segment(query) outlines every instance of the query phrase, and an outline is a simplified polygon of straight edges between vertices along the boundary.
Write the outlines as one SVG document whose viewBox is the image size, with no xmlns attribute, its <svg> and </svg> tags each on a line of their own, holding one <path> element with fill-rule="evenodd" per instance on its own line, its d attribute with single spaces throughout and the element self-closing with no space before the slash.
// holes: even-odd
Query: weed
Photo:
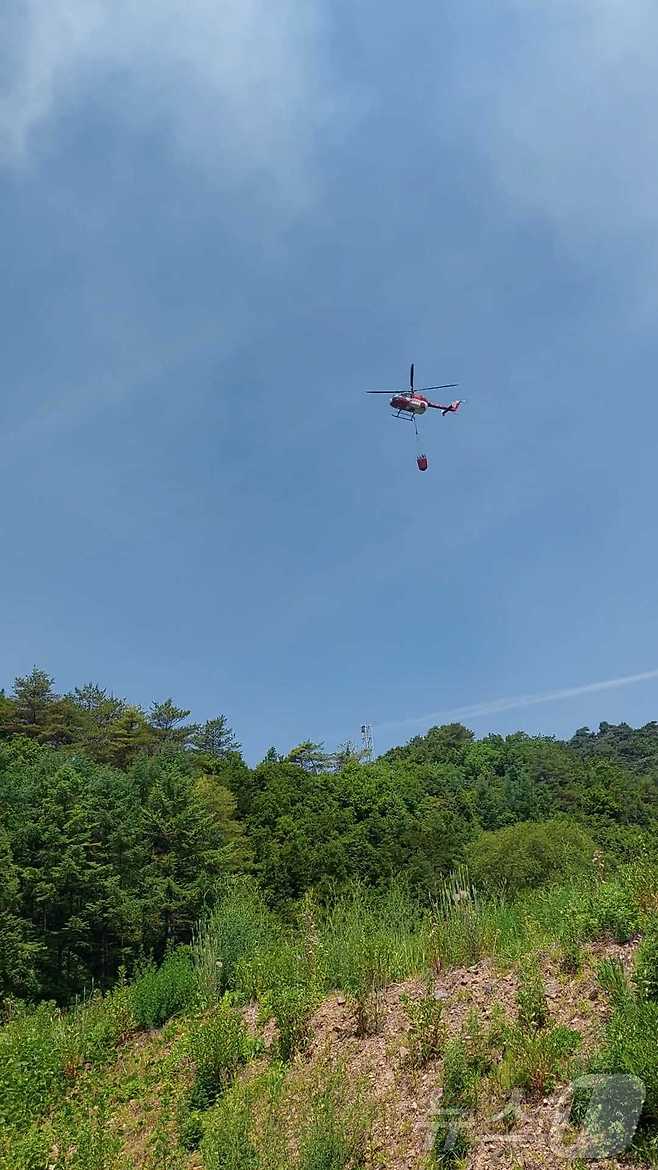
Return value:
<svg viewBox="0 0 658 1170">
<path fill-rule="evenodd" d="M 519 971 L 519 979 L 517 993 L 517 1017 L 520 1028 L 527 1032 L 537 1031 L 546 1025 L 549 1015 L 544 985 L 538 963 L 533 959 L 523 964 Z"/>
<path fill-rule="evenodd" d="M 426 990 L 424 995 L 415 1001 L 406 995 L 402 1000 L 409 1022 L 409 1028 L 407 1040 L 407 1063 L 413 1068 L 422 1068 L 441 1054 L 445 1041 L 445 1028 L 443 1022 L 443 1004 L 433 993 L 430 986 Z"/>
<path fill-rule="evenodd" d="M 302 1136 L 296 1170 L 359 1170 L 363 1164 L 368 1125 L 368 1112 L 358 1100 L 352 1104 L 348 1101 L 346 1081 L 344 1069 L 320 1068 L 317 1083 L 311 1087 L 310 1117 Z"/>
<path fill-rule="evenodd" d="M 0 1124 L 17 1128 L 27 1127 L 63 1095 L 67 1085 L 67 1055 L 66 1034 L 60 1011 L 51 1004 L 45 1003 L 14 1020 L 0 1031 Z"/>
<path fill-rule="evenodd" d="M 245 968 L 259 951 L 271 949 L 279 930 L 276 920 L 266 906 L 256 883 L 248 877 L 233 877 L 226 880 L 217 903 L 197 934 L 193 948 L 193 957 L 198 979 L 202 1006 L 208 1007 L 227 990 L 237 988 L 239 967 Z"/>
<path fill-rule="evenodd" d="M 459 1035 L 448 1041 L 445 1045 L 443 1067 L 443 1104 L 448 1107 L 474 1108 L 477 1104 L 480 1085 L 482 1081 L 492 1070 L 495 1049 L 498 1043 L 501 1024 L 498 1015 L 488 1030 L 483 1024 L 481 1017 L 473 1010 L 468 1015 L 461 1028 Z"/>
<path fill-rule="evenodd" d="M 480 1074 L 477 1068 L 471 1065 L 466 1045 L 462 1037 L 455 1037 L 445 1045 L 443 1068 L 443 1103 L 449 1107 L 457 1106 L 474 1107 L 477 1102 L 478 1089 L 480 1080 Z"/>
<path fill-rule="evenodd" d="M 277 1025 L 277 1052 L 281 1060 L 288 1061 L 295 1052 L 303 1049 L 308 1037 L 308 1023 L 309 1017 L 318 1000 L 309 987 L 302 984 L 284 985 L 268 991 L 262 1001 L 263 1014 L 274 1017 Z"/>
<path fill-rule="evenodd" d="M 433 1143 L 428 1165 L 434 1170 L 452 1170 L 462 1164 L 467 1157 L 471 1147 L 471 1141 L 463 1123 L 454 1118 L 440 1118 L 435 1126 Z"/>
<path fill-rule="evenodd" d="M 491 1071 L 493 1057 L 492 1051 L 497 1041 L 498 1026 L 496 1021 L 489 1029 L 485 1027 L 482 1019 L 474 1008 L 468 1014 L 461 1028 L 461 1037 L 465 1050 L 469 1066 L 480 1078 Z"/>
<path fill-rule="evenodd" d="M 188 1042 L 188 1053 L 194 1063 L 195 1077 L 189 1104 L 195 1110 L 208 1108 L 230 1084 L 238 1069 L 256 1054 L 258 1043 L 249 1035 L 241 1017 L 227 1002 L 221 1002 L 211 1017 L 201 1022 L 192 1033 Z"/>
<path fill-rule="evenodd" d="M 444 967 L 469 966 L 480 960 L 485 948 L 485 927 L 482 909 L 468 902 L 453 909 L 449 916 L 435 919 L 432 932 L 433 965 L 436 971 Z"/>
<path fill-rule="evenodd" d="M 65 1050 L 65 1064 L 71 1075 L 78 1068 L 87 1063 L 102 1064 L 113 1058 L 119 1045 L 126 1040 L 136 1027 L 131 990 L 122 979 L 115 989 L 104 996 L 98 990 L 61 1019 L 62 1042 Z"/>
<path fill-rule="evenodd" d="M 638 931 L 640 924 L 640 917 L 637 902 L 632 890 L 625 885 L 615 881 L 606 881 L 596 886 L 591 892 L 581 920 L 581 928 L 587 937 L 596 939 L 608 937 L 621 945 L 630 941 Z"/>
<path fill-rule="evenodd" d="M 341 989 L 349 993 L 356 1002 L 363 1029 L 367 1031 L 378 1026 L 379 1000 L 382 989 L 388 984 L 405 978 L 424 969 L 427 964 L 430 941 L 430 922 L 403 887 L 395 886 L 383 894 L 368 891 L 356 885 L 349 894 L 339 899 L 327 911 L 318 931 L 318 947 L 322 962 L 324 986 L 328 989 Z"/>
<path fill-rule="evenodd" d="M 176 1117 L 175 1090 L 173 1084 L 168 1081 L 161 1088 L 160 1105 L 155 1126 L 149 1140 L 152 1170 L 182 1170 L 182 1159 L 176 1139 L 177 1135 Z"/>
<path fill-rule="evenodd" d="M 168 956 L 159 968 L 149 963 L 132 986 L 132 1008 L 136 1023 L 143 1028 L 156 1028 L 171 1018 L 193 1007 L 198 1001 L 198 981 L 188 948 L 179 948 Z"/>
<path fill-rule="evenodd" d="M 574 926 L 571 923 L 564 933 L 560 941 L 560 968 L 563 973 L 575 976 L 581 972 L 584 960 L 582 943 Z"/>
<path fill-rule="evenodd" d="M 182 1113 L 178 1122 L 178 1133 L 179 1143 L 186 1152 L 192 1152 L 198 1149 L 203 1138 L 204 1130 L 204 1114 L 198 1110 L 189 1110 Z"/>
<path fill-rule="evenodd" d="M 234 1090 L 227 1093 L 207 1120 L 201 1147 L 205 1170 L 265 1170 L 252 1136 L 253 1121 L 251 1095 L 241 1086 L 236 1086 Z"/>
<path fill-rule="evenodd" d="M 504 1092 L 517 1087 L 534 1096 L 547 1092 L 558 1082 L 567 1078 L 572 1060 L 581 1043 L 580 1033 L 562 1026 L 530 1031 L 517 1023 L 509 1028 L 506 1036 L 502 1060 L 498 1070 L 498 1079 Z"/>
<path fill-rule="evenodd" d="M 434 901 L 439 915 L 446 920 L 457 909 L 463 910 L 468 905 L 474 908 L 478 906 L 478 896 L 475 886 L 465 865 L 460 865 L 437 884 Z"/>
<path fill-rule="evenodd" d="M 51 1129 L 42 1123 L 32 1126 L 20 1135 L 8 1129 L 0 1129 L 0 1170 L 39 1170 L 49 1166 L 54 1139 Z"/>
<path fill-rule="evenodd" d="M 67 1170 L 112 1170 L 119 1165 L 121 1142 L 117 1135 L 112 1132 L 109 1119 L 106 1096 L 102 1093 L 88 1109 L 78 1124 L 72 1128 L 69 1121 L 62 1144 L 68 1141 L 68 1152 L 65 1163 Z"/>
<path fill-rule="evenodd" d="M 629 1003 L 633 997 L 633 992 L 622 963 L 617 959 L 605 958 L 599 965 L 597 971 L 597 981 L 615 1007 L 619 1008 Z"/>
<path fill-rule="evenodd" d="M 646 1094 L 643 1116 L 645 1121 L 655 1128 L 658 1122 L 658 1031 L 658 1003 L 630 997 L 619 1001 L 607 1025 L 604 1046 L 595 1059 L 592 1071 L 616 1074 L 627 1074 L 637 1077 L 644 1083 Z"/>
<path fill-rule="evenodd" d="M 648 1001 L 658 1002 L 658 919 L 654 918 L 648 927 L 638 950 L 635 963 L 634 982 L 639 994 Z"/>
</svg>

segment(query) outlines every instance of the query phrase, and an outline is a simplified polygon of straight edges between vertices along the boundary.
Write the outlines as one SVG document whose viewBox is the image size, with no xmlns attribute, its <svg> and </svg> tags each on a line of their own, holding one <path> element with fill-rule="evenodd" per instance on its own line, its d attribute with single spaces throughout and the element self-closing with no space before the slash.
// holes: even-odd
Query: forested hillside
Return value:
<svg viewBox="0 0 658 1170">
<path fill-rule="evenodd" d="M 190 940 L 199 917 L 212 906 L 222 876 L 247 873 L 256 879 L 268 904 L 285 916 L 308 890 L 322 903 L 356 881 L 383 891 L 395 879 L 423 901 L 430 902 L 442 878 L 464 861 L 479 889 L 503 888 L 511 895 L 578 873 L 609 872 L 639 854 L 655 854 L 658 823 L 658 724 L 639 729 L 603 724 L 596 734 L 580 729 L 569 743 L 521 734 L 477 740 L 459 724 L 435 729 L 374 761 L 365 761 L 349 743 L 331 754 L 321 745 L 304 742 L 283 757 L 273 748 L 256 768 L 247 767 L 225 715 L 199 725 L 171 699 L 155 702 L 147 712 L 91 683 L 59 696 L 48 674 L 36 669 L 0 696 L 0 859 L 4 878 L 0 892 L 0 991 L 24 999 L 53 998 L 65 1005 L 93 985 L 111 986 L 122 968 L 129 973 L 151 958 L 160 961 L 168 949 Z"/>
</svg>

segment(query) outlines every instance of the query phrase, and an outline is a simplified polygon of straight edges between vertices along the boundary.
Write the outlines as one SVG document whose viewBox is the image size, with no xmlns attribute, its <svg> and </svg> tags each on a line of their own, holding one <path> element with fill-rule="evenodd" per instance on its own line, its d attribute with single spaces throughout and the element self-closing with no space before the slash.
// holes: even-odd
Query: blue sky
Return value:
<svg viewBox="0 0 658 1170">
<path fill-rule="evenodd" d="M 252 761 L 308 737 L 336 744 L 372 720 L 378 749 L 425 729 L 424 716 L 512 696 L 559 691 L 658 668 L 656 497 L 658 246 L 658 76 L 654 68 L 658 15 L 649 0 L 512 0 L 394 5 L 252 0 L 9 0 L 0 19 L 0 307 L 3 323 L 1 673 L 5 686 L 37 662 L 54 674 L 60 691 L 91 678 L 143 704 L 171 695 L 201 719 L 225 711 Z M 468 720 L 478 734 L 522 728 L 563 735 L 600 720 L 642 722 L 658 716 L 658 678 L 522 707 L 489 710 Z M 422 423 L 430 471 L 418 474 L 412 429 L 390 420 L 384 399 L 365 398 L 365 387 L 404 385 L 412 358 L 421 383 L 457 381 L 468 402 L 461 415 Z"/>
</svg>

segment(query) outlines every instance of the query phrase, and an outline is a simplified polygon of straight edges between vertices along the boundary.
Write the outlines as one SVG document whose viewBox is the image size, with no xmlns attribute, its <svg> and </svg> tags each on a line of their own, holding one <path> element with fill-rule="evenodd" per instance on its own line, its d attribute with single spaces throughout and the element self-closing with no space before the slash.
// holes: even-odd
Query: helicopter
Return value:
<svg viewBox="0 0 658 1170">
<path fill-rule="evenodd" d="M 418 390 L 414 389 L 414 363 L 411 363 L 410 369 L 409 390 L 367 390 L 367 394 L 383 394 L 391 396 L 389 404 L 393 411 L 393 417 L 402 418 L 413 421 L 416 435 L 419 436 L 416 416 L 424 414 L 430 408 L 440 410 L 443 418 L 447 414 L 457 412 L 465 400 L 458 399 L 446 404 L 436 403 L 426 398 L 426 392 L 440 389 L 457 387 L 456 383 L 424 387 Z M 428 464 L 427 456 L 420 453 L 416 457 L 419 470 L 423 471 L 427 470 Z"/>
</svg>

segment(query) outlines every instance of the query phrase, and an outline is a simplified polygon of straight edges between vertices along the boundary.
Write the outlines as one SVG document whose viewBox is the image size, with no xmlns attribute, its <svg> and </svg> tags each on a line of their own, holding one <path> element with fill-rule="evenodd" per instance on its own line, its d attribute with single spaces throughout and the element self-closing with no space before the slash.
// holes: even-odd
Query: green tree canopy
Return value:
<svg viewBox="0 0 658 1170">
<path fill-rule="evenodd" d="M 572 873 L 583 873 L 591 869 L 596 846 L 591 836 L 578 825 L 563 819 L 541 823 L 525 822 L 480 835 L 465 848 L 465 857 L 468 868 L 476 884 L 490 890 L 502 889 L 511 894 L 557 881 Z"/>
</svg>

